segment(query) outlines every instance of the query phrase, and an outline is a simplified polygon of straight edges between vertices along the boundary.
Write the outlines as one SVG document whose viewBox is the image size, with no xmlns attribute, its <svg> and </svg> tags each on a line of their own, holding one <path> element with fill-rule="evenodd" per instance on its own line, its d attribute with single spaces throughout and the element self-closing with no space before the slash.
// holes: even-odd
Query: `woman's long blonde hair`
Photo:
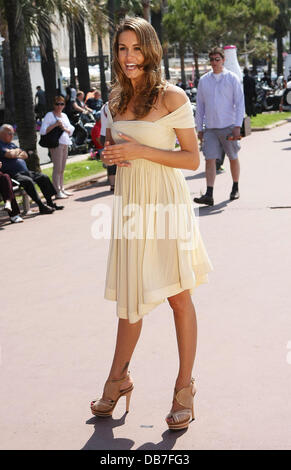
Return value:
<svg viewBox="0 0 291 470">
<path fill-rule="evenodd" d="M 118 59 L 119 37 L 122 32 L 129 30 L 135 32 L 144 58 L 143 67 L 144 73 L 138 86 L 135 91 L 134 113 L 137 119 L 142 118 L 148 114 L 158 98 L 159 90 L 165 86 L 165 82 L 162 78 L 161 73 L 162 48 L 154 28 L 147 21 L 142 18 L 136 17 L 126 17 L 119 26 L 115 34 L 113 45 L 113 66 L 115 74 L 115 80 L 113 84 L 110 102 L 110 110 L 113 115 L 119 114 L 123 114 L 126 110 L 129 103 L 134 94 L 134 90 L 131 82 L 124 73 Z"/>
</svg>

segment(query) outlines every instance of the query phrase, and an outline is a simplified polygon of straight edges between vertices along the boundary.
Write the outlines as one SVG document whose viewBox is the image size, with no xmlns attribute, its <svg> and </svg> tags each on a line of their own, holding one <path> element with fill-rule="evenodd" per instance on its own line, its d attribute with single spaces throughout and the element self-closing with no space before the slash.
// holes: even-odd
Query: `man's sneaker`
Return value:
<svg viewBox="0 0 291 470">
<path fill-rule="evenodd" d="M 225 168 L 223 166 L 219 166 L 216 171 L 218 175 L 219 174 L 220 174 L 225 172 Z"/>
<path fill-rule="evenodd" d="M 195 202 L 199 204 L 203 204 L 211 206 L 213 206 L 214 202 L 214 201 L 213 197 L 207 196 L 206 194 L 204 195 L 203 195 L 199 198 L 194 198 L 194 202 Z"/>
<path fill-rule="evenodd" d="M 40 214 L 49 214 L 53 213 L 55 209 L 48 206 L 49 205 L 43 204 L 39 207 L 39 210 Z"/>
<path fill-rule="evenodd" d="M 10 218 L 12 224 L 13 223 L 19 223 L 23 222 L 23 219 L 19 216 L 21 215 L 18 215 L 14 216 Z"/>
<path fill-rule="evenodd" d="M 230 200 L 234 200 L 239 198 L 240 196 L 239 191 L 237 190 L 233 190 L 235 191 L 231 191 L 230 196 Z"/>
<path fill-rule="evenodd" d="M 12 211 L 11 201 L 9 200 L 8 199 L 5 203 L 4 208 L 4 210 L 8 211 Z"/>
</svg>

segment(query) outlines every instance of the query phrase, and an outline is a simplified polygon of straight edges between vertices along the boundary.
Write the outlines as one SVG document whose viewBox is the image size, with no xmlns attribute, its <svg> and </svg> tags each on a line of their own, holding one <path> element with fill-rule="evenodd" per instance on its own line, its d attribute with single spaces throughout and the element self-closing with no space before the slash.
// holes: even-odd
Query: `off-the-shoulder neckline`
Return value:
<svg viewBox="0 0 291 470">
<path fill-rule="evenodd" d="M 133 123 L 139 122 L 156 123 L 168 117 L 173 115 L 174 114 L 186 105 L 189 104 L 189 101 L 187 101 L 182 105 L 177 108 L 177 109 L 170 113 L 154 121 L 142 120 L 119 120 L 113 121 L 112 119 L 113 124 L 123 122 L 135 122 Z M 110 110 L 109 111 L 110 113 Z"/>
</svg>

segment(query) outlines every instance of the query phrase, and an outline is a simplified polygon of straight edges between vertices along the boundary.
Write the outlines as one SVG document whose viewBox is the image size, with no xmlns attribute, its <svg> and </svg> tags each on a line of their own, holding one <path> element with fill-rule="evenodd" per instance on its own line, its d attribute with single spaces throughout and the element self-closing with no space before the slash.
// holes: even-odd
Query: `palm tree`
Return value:
<svg viewBox="0 0 291 470">
<path fill-rule="evenodd" d="M 67 31 L 69 39 L 69 57 L 70 77 L 70 83 L 75 89 L 76 87 L 75 66 L 75 58 L 74 60 L 75 55 L 74 50 L 75 52 L 75 45 L 74 36 L 75 38 L 74 31 L 74 24 L 72 18 L 72 16 L 68 14 L 67 17 Z"/>
<path fill-rule="evenodd" d="M 277 42 L 277 74 L 278 76 L 283 74 L 283 39 L 287 34 L 290 29 L 290 0 L 276 0 L 275 2 L 279 10 L 279 14 L 275 20 L 273 25 L 274 31 L 274 37 Z"/>
<path fill-rule="evenodd" d="M 86 39 L 85 28 L 85 19 L 82 13 L 79 18 L 74 20 L 75 45 L 76 51 L 76 64 L 78 72 L 78 79 L 79 89 L 83 91 L 86 94 L 90 89 L 90 80 L 88 64 L 87 53 Z"/>
<path fill-rule="evenodd" d="M 32 90 L 29 71 L 27 52 L 27 42 L 25 32 L 25 25 L 23 12 L 23 8 L 19 0 L 3 0 L 4 11 L 8 26 L 9 39 L 11 51 L 11 59 L 13 75 L 13 83 L 15 103 L 15 110 L 17 129 L 19 139 L 20 147 L 30 154 L 27 162 L 30 169 L 39 171 L 39 160 L 36 148 L 36 141 L 35 120 Z"/>
<path fill-rule="evenodd" d="M 141 3 L 142 3 L 143 11 L 143 15 L 144 19 L 145 19 L 149 22 L 151 22 L 151 10 L 150 6 L 151 2 L 150 0 L 142 0 Z"/>
<path fill-rule="evenodd" d="M 5 105 L 4 114 L 4 122 L 12 125 L 15 124 L 15 108 L 13 88 L 13 77 L 11 60 L 10 53 L 10 46 L 8 34 L 7 26 L 6 22 L 1 22 L 0 31 L 1 29 L 1 36 L 5 39 L 2 44 L 3 70 L 4 68 L 4 101 Z"/>
<path fill-rule="evenodd" d="M 168 51 L 168 44 L 167 33 L 163 24 L 163 17 L 167 10 L 167 0 L 155 0 L 152 7 L 151 14 L 151 24 L 155 29 L 157 33 L 162 46 L 163 52 L 163 58 L 165 73 L 165 77 L 168 81 L 170 78 L 169 66 Z"/>
<path fill-rule="evenodd" d="M 46 105 L 47 109 L 52 109 L 53 105 L 54 96 L 56 95 L 56 69 L 52 39 L 50 25 L 41 23 L 41 19 L 38 20 L 39 34 L 40 45 L 41 63 L 41 69 L 44 81 L 45 92 L 46 98 Z"/>
</svg>

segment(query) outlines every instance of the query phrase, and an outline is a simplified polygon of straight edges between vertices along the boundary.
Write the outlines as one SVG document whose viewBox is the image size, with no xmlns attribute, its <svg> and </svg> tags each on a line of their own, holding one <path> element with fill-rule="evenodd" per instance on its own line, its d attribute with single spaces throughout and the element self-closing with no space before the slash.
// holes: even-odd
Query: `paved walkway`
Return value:
<svg viewBox="0 0 291 470">
<path fill-rule="evenodd" d="M 90 417 L 89 401 L 101 393 L 113 352 L 116 326 L 115 305 L 103 299 L 108 241 L 92 239 L 91 227 L 96 218 L 91 211 L 97 203 L 112 204 L 112 196 L 102 183 L 74 191 L 73 197 L 65 201 L 66 210 L 43 216 L 29 216 L 22 225 L 0 225 L 2 279 L 1 286 L 0 449 L 291 449 L 290 423 L 291 419 L 291 302 L 290 298 L 291 254 L 290 246 L 291 216 L 290 176 L 291 172 L 291 143 L 288 124 L 268 132 L 254 133 L 242 142 L 241 161 L 241 199 L 229 203 L 231 180 L 227 161 L 227 172 L 217 177 L 215 189 L 215 207 L 200 209 L 200 226 L 210 256 L 215 268 L 209 283 L 198 288 L 194 296 L 199 325 L 199 342 L 194 374 L 197 380 L 196 419 L 187 432 L 168 433 L 164 419 L 170 407 L 177 364 L 177 352 L 172 314 L 166 303 L 158 307 L 145 318 L 143 332 L 131 365 L 132 375 L 135 381 L 130 413 L 124 417 L 124 398 L 117 405 L 113 418 L 104 420 Z M 205 189 L 203 163 L 198 171 L 185 173 L 193 197 Z"/>
</svg>

